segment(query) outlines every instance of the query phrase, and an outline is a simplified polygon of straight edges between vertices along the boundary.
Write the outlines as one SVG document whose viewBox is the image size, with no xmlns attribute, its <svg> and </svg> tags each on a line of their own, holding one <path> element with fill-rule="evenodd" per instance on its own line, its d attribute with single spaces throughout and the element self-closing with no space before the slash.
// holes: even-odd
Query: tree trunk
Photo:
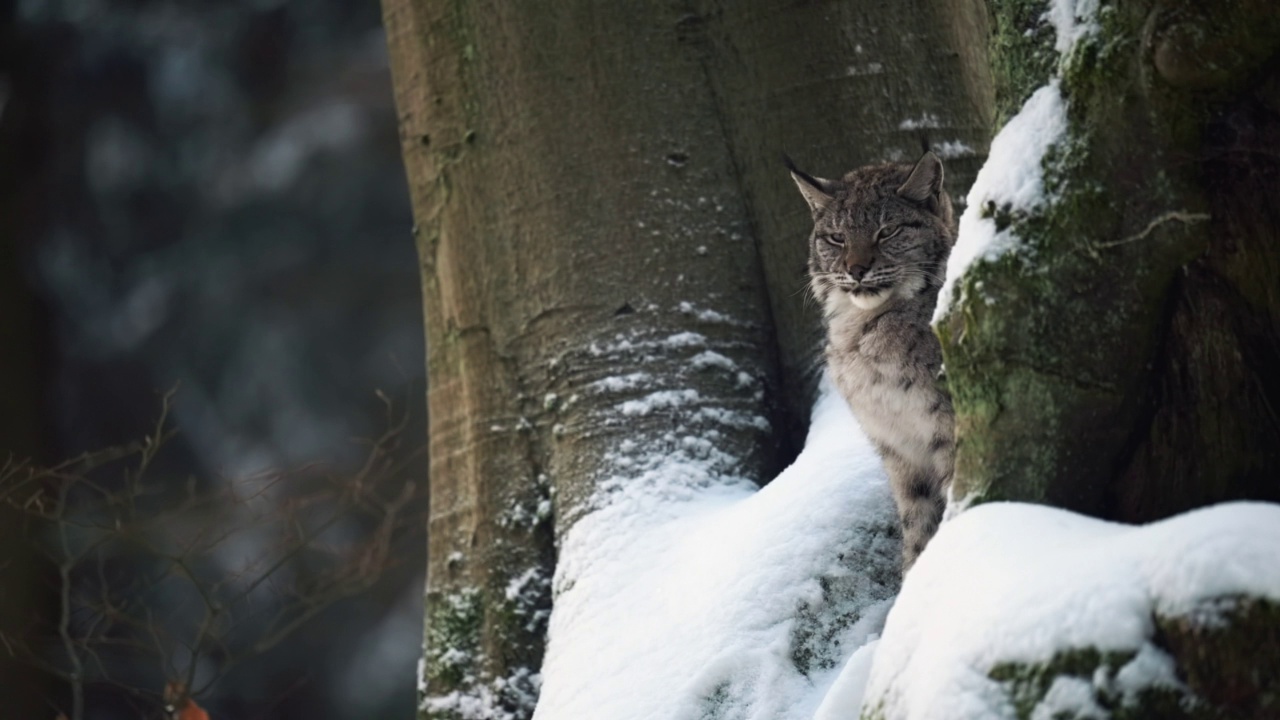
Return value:
<svg viewBox="0 0 1280 720">
<path fill-rule="evenodd" d="M 1280 388 L 1274 368 L 1280 367 L 1280 254 L 1276 200 L 1280 195 L 1280 76 L 1274 61 L 1280 45 L 1280 17 L 1271 3 L 1260 0 L 1202 6 L 1183 2 L 1103 4 L 1092 24 L 1079 25 L 1075 46 L 1059 59 L 1054 30 L 1042 21 L 1049 3 L 992 2 L 995 33 L 993 62 L 1001 116 L 1008 116 L 1055 72 L 1066 109 L 1066 130 L 1040 161 L 1048 201 L 1026 212 L 994 198 L 982 220 L 1014 235 L 1016 250 L 975 263 L 956 285 L 962 298 L 938 325 L 957 416 L 957 492 L 972 499 L 1039 501 L 1110 518 L 1141 522 L 1231 498 L 1280 499 Z"/>
<path fill-rule="evenodd" d="M 428 340 L 431 482 L 424 717 L 448 717 L 469 702 L 522 716 L 530 713 L 537 689 L 528 677 L 539 668 L 555 547 L 576 519 L 607 497 L 600 487 L 643 492 L 632 446 L 650 457 L 696 455 L 687 439 L 718 436 L 714 457 L 694 457 L 708 472 L 688 478 L 690 484 L 761 480 L 775 467 L 776 444 L 762 410 L 777 381 L 766 292 L 740 185 L 703 64 L 706 50 L 685 9 L 675 6 L 644 7 L 577 0 L 539 5 L 493 1 L 464 4 L 386 0 L 385 13 L 422 269 Z"/>
</svg>

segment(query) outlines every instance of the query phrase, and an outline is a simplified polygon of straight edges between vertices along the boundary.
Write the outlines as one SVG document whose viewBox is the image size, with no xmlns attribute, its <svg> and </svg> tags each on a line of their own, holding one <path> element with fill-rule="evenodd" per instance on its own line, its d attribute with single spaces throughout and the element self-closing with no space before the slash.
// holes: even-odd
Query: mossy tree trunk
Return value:
<svg viewBox="0 0 1280 720">
<path fill-rule="evenodd" d="M 1008 117 L 1055 73 L 1066 108 L 1067 130 L 1041 162 L 1048 201 L 1033 212 L 1008 215 L 998 206 L 988 211 L 1017 238 L 1018 250 L 974 265 L 958 284 L 964 298 L 938 326 L 958 417 L 957 486 L 970 499 L 1039 501 L 1109 518 L 1142 522 L 1230 498 L 1280 499 L 1280 270 L 1280 76 L 1276 62 L 1280 41 L 1280 16 L 1271 2 L 1103 2 L 1065 58 L 1054 52 L 1055 30 L 1045 22 L 1048 3 L 994 0 L 993 61 L 1000 117 Z"/>
</svg>

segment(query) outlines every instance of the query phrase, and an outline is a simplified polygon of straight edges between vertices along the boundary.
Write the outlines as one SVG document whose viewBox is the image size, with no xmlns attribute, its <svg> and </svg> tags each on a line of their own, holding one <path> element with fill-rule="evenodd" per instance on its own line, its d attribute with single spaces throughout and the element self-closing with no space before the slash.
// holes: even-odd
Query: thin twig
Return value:
<svg viewBox="0 0 1280 720">
<path fill-rule="evenodd" d="M 1106 249 L 1142 240 L 1146 238 L 1159 227 L 1169 222 L 1179 222 L 1185 224 L 1191 224 L 1208 221 L 1212 216 L 1204 213 L 1190 213 L 1183 211 L 1169 211 L 1151 220 L 1143 230 L 1135 234 L 1116 240 L 1096 243 L 1092 246 L 1096 249 Z"/>
</svg>

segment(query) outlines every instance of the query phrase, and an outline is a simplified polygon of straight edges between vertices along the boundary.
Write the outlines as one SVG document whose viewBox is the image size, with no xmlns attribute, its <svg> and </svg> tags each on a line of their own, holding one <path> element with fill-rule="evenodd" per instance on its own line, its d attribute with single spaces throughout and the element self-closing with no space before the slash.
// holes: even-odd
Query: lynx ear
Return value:
<svg viewBox="0 0 1280 720">
<path fill-rule="evenodd" d="M 898 188 L 897 193 L 900 197 L 917 203 L 926 204 L 935 207 L 942 189 L 944 176 L 942 163 L 938 157 L 931 152 L 926 151 L 914 167 L 906 181 Z"/>
<path fill-rule="evenodd" d="M 784 163 L 807 203 L 814 214 L 828 205 L 833 199 L 836 184 L 832 181 L 814 177 L 798 169 L 790 158 L 785 153 L 782 157 Z"/>
</svg>

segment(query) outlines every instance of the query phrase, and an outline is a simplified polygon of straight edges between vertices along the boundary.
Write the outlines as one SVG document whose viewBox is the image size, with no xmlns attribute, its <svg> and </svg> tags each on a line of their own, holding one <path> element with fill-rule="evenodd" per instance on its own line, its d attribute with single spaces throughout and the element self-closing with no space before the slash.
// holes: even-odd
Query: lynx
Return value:
<svg viewBox="0 0 1280 720">
<path fill-rule="evenodd" d="M 882 457 L 889 476 L 902 527 L 904 569 L 910 568 L 941 522 L 954 461 L 954 422 L 950 396 L 937 384 L 942 352 L 929 324 L 955 235 L 951 202 L 943 187 L 943 164 L 934 154 L 926 152 L 916 164 L 885 164 L 858 168 L 835 181 L 804 174 L 787 159 L 787 165 L 811 211 L 814 225 L 809 241 L 809 288 L 823 309 L 827 335 L 825 358 L 831 378 Z"/>
</svg>

